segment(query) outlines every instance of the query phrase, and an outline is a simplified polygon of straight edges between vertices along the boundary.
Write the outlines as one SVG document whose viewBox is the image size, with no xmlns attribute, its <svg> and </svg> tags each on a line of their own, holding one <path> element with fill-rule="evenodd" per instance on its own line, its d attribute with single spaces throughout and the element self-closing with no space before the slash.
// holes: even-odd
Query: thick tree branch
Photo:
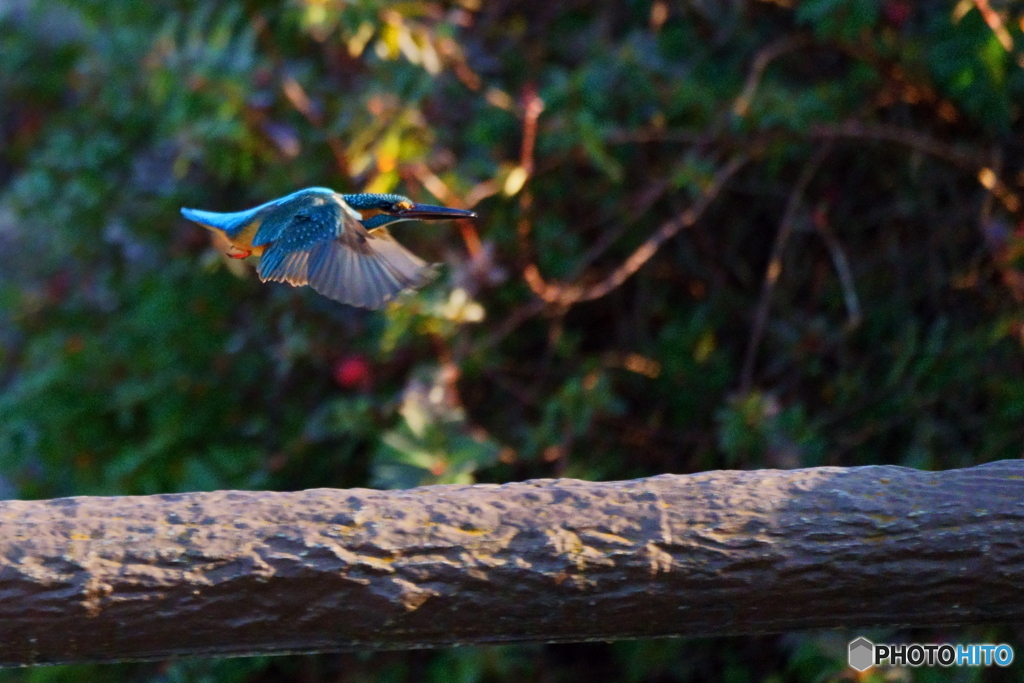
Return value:
<svg viewBox="0 0 1024 683">
<path fill-rule="evenodd" d="M 406 491 L 316 490 L 293 493 L 226 492 L 0 503 L 0 663 L 7 665 L 206 655 L 418 647 L 477 642 L 562 641 L 650 636 L 754 633 L 818 627 L 912 624 L 925 625 L 1021 621 L 1024 613 L 1024 462 L 1008 461 L 938 474 L 888 466 L 784 471 L 728 471 L 607 483 L 549 480 L 494 486 L 436 486 Z"/>
</svg>

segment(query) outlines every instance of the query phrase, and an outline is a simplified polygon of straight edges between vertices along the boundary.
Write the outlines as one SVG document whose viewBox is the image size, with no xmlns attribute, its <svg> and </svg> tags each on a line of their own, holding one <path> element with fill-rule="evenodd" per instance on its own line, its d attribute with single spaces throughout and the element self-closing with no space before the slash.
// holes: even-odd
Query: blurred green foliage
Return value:
<svg viewBox="0 0 1024 683">
<path fill-rule="evenodd" d="M 1024 432 L 1024 210 L 1024 125 L 1024 8 L 1015 3 L 952 3 L 867 0 L 557 3 L 299 0 L 283 3 L 0 0 L 0 493 L 10 497 L 145 493 L 223 488 L 390 487 L 557 476 L 609 479 L 708 469 L 890 463 L 939 469 L 1019 456 Z M 784 637 L 489 648 L 27 670 L 0 673 L 0 681 L 205 681 L 832 680 L 844 677 L 845 637 L 810 633 Z M 397 236 L 418 254 L 448 264 L 446 278 L 379 314 L 349 309 L 306 290 L 257 282 L 248 266 L 225 260 L 206 234 L 178 216 L 179 206 L 240 210 L 312 184 L 344 191 L 400 191 L 419 200 L 473 206 L 483 217 L 476 225 L 406 225 Z M 728 161 L 749 157 L 692 226 L 659 247 L 634 275 L 595 300 L 567 302 L 548 295 L 561 285 L 590 286 L 617 270 L 657 229 L 698 204 Z M 1016 631 L 961 630 L 954 633 L 886 633 L 888 640 L 1012 641 Z M 968 672 L 927 671 L 929 680 L 958 680 Z"/>
</svg>

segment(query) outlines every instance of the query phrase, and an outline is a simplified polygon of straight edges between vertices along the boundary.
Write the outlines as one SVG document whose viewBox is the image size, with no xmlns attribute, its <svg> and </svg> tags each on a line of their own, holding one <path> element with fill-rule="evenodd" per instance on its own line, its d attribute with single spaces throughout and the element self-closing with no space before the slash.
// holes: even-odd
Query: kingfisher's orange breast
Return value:
<svg viewBox="0 0 1024 683">
<path fill-rule="evenodd" d="M 229 238 L 231 245 L 240 250 L 251 252 L 252 255 L 262 255 L 265 250 L 267 245 L 252 246 L 252 242 L 262 222 L 262 219 L 256 219 L 247 225 L 233 237 Z"/>
</svg>

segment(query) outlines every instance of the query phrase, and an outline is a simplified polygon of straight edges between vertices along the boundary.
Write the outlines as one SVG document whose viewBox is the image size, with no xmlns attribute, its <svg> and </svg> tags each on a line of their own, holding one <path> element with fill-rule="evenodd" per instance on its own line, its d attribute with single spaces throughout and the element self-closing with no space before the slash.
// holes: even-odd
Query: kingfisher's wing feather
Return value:
<svg viewBox="0 0 1024 683">
<path fill-rule="evenodd" d="M 338 223 L 346 218 L 344 211 L 335 203 L 313 203 L 305 202 L 271 208 L 264 217 L 253 241 L 253 245 L 270 244 L 262 256 L 257 271 L 262 280 L 284 281 L 295 285 L 307 283 L 309 250 L 316 244 L 333 239 L 338 229 Z"/>
<path fill-rule="evenodd" d="M 435 276 L 434 268 L 398 244 L 386 230 L 378 229 L 368 233 L 359 223 L 347 227 L 337 238 L 317 244 L 310 251 L 308 266 L 308 284 L 319 293 L 344 303 L 374 309 L 382 306 L 403 291 L 421 287 Z"/>
<path fill-rule="evenodd" d="M 419 288 L 436 277 L 437 265 L 429 264 L 399 244 L 385 227 L 381 227 L 369 231 L 372 245 L 385 264 L 399 280 L 406 283 L 408 288 Z"/>
<path fill-rule="evenodd" d="M 261 259 L 258 271 L 261 281 L 273 281 L 286 282 L 294 286 L 306 285 L 308 281 L 308 264 L 309 250 L 288 253 L 267 251 Z"/>
<path fill-rule="evenodd" d="M 374 309 L 380 307 L 403 291 L 420 287 L 434 277 L 434 268 L 398 244 L 384 227 L 369 231 L 357 220 L 358 215 L 335 196 L 314 194 L 290 198 L 266 209 L 260 217 L 261 223 L 253 240 L 254 245 L 268 244 L 257 269 L 261 280 L 283 281 L 295 285 L 307 284 L 325 296 L 350 305 Z"/>
</svg>

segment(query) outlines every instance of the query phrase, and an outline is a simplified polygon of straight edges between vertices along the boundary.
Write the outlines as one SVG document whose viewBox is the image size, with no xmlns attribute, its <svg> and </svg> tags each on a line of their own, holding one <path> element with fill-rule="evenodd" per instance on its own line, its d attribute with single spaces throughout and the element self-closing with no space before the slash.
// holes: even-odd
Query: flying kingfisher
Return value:
<svg viewBox="0 0 1024 683">
<path fill-rule="evenodd" d="M 403 196 L 394 194 L 339 194 L 328 188 L 313 187 L 304 189 L 245 211 L 222 213 L 182 208 L 182 215 L 208 229 L 222 233 L 231 244 L 226 255 L 240 259 L 253 255 L 262 257 L 256 270 L 262 281 L 282 281 L 297 286 L 307 284 L 321 294 L 346 304 L 373 309 L 379 308 L 404 290 L 419 288 L 432 279 L 435 269 L 396 242 L 384 226 L 398 221 L 476 218 L 475 212 L 415 203 Z M 364 220 L 360 210 L 381 212 Z"/>
</svg>

